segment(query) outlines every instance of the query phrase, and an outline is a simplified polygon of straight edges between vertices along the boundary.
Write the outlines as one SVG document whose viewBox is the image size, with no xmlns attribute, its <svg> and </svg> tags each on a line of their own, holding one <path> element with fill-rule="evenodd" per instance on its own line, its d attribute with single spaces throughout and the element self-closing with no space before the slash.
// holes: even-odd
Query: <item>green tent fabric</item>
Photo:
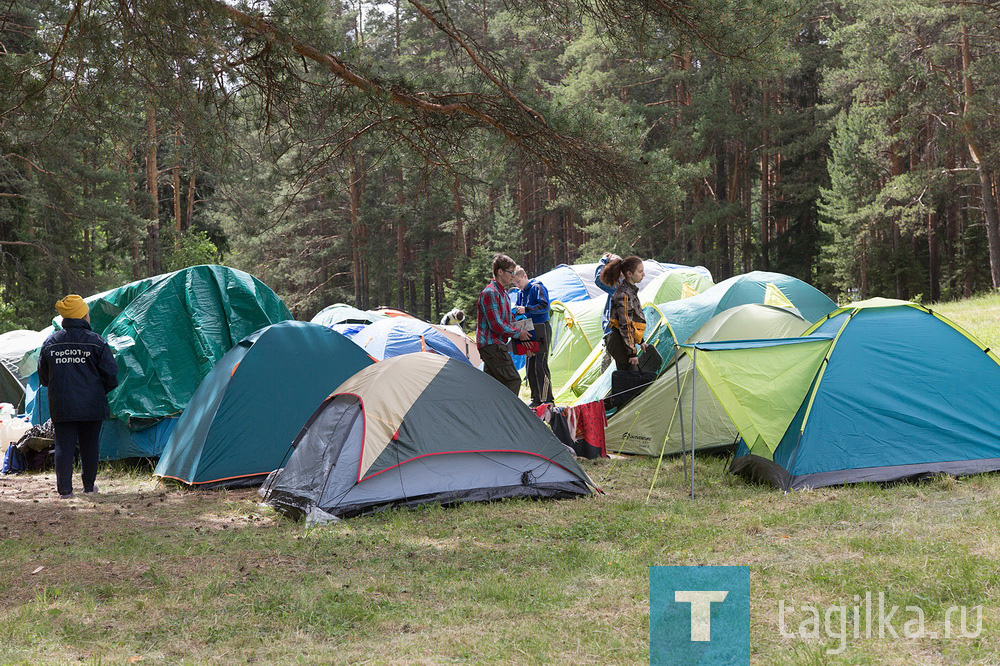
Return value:
<svg viewBox="0 0 1000 666">
<path fill-rule="evenodd" d="M 559 314 L 555 320 L 559 326 L 553 323 L 554 341 L 549 358 L 549 368 L 553 386 L 561 388 L 603 339 L 602 315 L 605 303 L 604 299 L 590 299 L 568 303 L 553 302 L 551 306 L 553 312 Z"/>
<path fill-rule="evenodd" d="M 702 272 L 691 269 L 673 269 L 664 272 L 655 278 L 639 292 L 640 304 L 659 304 L 677 300 L 702 293 L 713 286 L 714 282 Z"/>
<path fill-rule="evenodd" d="M 0 362 L 0 402 L 12 404 L 17 409 L 18 413 L 23 411 L 25 395 L 24 387 L 14 373 L 11 368 L 4 363 Z"/>
<path fill-rule="evenodd" d="M 692 423 L 692 400 L 696 403 L 694 409 L 695 444 L 699 450 L 732 445 L 737 438 L 738 430 L 702 377 L 694 375 L 690 356 L 682 352 L 679 358 L 645 391 L 609 418 L 606 434 L 608 451 L 654 456 L 678 453 L 690 447 Z M 757 304 L 747 304 L 725 310 L 708 321 L 690 337 L 691 341 L 705 342 L 761 338 L 787 338 L 802 336 L 809 324 L 793 312 L 786 309 Z"/>
<path fill-rule="evenodd" d="M 199 487 L 258 485 L 267 474 L 280 466 L 294 439 L 311 415 L 334 389 L 357 372 L 375 362 L 363 350 L 347 338 L 323 325 L 296 321 L 285 321 L 264 328 L 247 337 L 225 354 L 199 386 L 167 442 L 154 474 Z"/>
<path fill-rule="evenodd" d="M 714 283 L 704 272 L 695 269 L 678 268 L 665 271 L 655 278 L 639 292 L 640 302 L 644 304 L 654 303 L 659 304 L 694 296 L 712 287 Z M 558 388 L 555 397 L 556 403 L 573 403 L 602 375 L 601 367 L 605 348 L 602 338 L 562 385 L 555 383 Z M 655 326 L 655 322 L 646 324 Z"/>
<path fill-rule="evenodd" d="M 646 341 L 656 348 L 663 360 L 661 373 L 674 358 L 675 345 L 687 341 L 694 332 L 715 315 L 738 305 L 756 303 L 783 307 L 801 316 L 808 322 L 815 322 L 836 308 L 836 304 L 824 294 L 799 279 L 778 273 L 756 271 L 728 279 L 695 296 L 643 308 L 647 319 Z M 577 404 L 603 399 L 610 391 L 612 369 L 596 380 L 578 400 Z"/>
<path fill-rule="evenodd" d="M 693 360 L 698 372 L 703 376 L 754 454 L 769 457 L 777 447 L 811 386 L 833 342 L 833 336 L 815 335 L 781 340 L 753 340 L 729 342 L 710 342 L 682 346 L 686 349 L 694 349 Z M 694 435 L 697 446 L 697 430 Z"/>
<path fill-rule="evenodd" d="M 113 416 L 132 426 L 182 412 L 195 390 L 217 361 L 240 340 L 264 326 L 293 318 L 280 298 L 264 284 L 245 272 L 217 265 L 200 265 L 151 279 L 147 288 L 136 295 L 106 327 L 94 327 L 114 349 L 119 365 L 119 387 L 108 396 Z M 114 293 L 99 297 L 106 302 L 124 303 L 124 299 Z M 121 289 L 130 296 L 136 291 L 134 285 L 127 285 Z"/>
</svg>

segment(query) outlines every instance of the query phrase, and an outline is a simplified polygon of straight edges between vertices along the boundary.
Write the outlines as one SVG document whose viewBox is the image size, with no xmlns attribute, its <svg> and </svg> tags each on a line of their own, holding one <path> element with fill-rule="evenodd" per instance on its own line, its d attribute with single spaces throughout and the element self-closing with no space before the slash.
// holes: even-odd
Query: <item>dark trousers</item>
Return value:
<svg viewBox="0 0 1000 666">
<path fill-rule="evenodd" d="M 534 332 L 539 345 L 539 351 L 527 357 L 526 364 L 526 373 L 531 393 L 531 403 L 536 404 L 547 402 L 554 402 L 552 390 L 550 373 L 548 365 L 548 359 L 551 336 L 551 326 L 549 322 L 534 324 Z"/>
<path fill-rule="evenodd" d="M 53 423 L 55 434 L 55 463 L 58 494 L 66 495 L 73 492 L 72 478 L 75 453 L 78 446 L 81 454 L 83 491 L 88 492 L 93 490 L 96 477 L 99 457 L 99 446 L 102 421 L 64 422 Z"/>
<path fill-rule="evenodd" d="M 484 363 L 484 372 L 509 388 L 515 395 L 519 394 L 521 379 L 514 364 L 506 345 L 492 344 L 479 348 L 480 356 Z"/>
<path fill-rule="evenodd" d="M 616 369 L 619 371 L 634 370 L 635 368 L 629 364 L 629 350 L 618 329 L 613 327 L 606 339 L 607 351 L 616 363 Z"/>
</svg>

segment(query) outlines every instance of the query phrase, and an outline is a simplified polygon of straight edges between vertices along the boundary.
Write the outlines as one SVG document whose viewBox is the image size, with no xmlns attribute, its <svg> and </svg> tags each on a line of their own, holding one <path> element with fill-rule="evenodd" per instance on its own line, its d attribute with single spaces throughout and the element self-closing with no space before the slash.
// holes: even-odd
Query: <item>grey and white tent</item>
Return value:
<svg viewBox="0 0 1000 666">
<path fill-rule="evenodd" d="M 496 500 L 511 497 L 561 498 L 590 495 L 594 485 L 575 460 L 570 450 L 558 441 L 549 428 L 507 388 L 465 362 L 423 352 L 395 357 L 365 368 L 346 381 L 316 411 L 295 440 L 292 453 L 285 467 L 274 474 L 263 490 L 267 501 L 279 510 L 312 523 L 373 512 L 386 507 Z"/>
</svg>

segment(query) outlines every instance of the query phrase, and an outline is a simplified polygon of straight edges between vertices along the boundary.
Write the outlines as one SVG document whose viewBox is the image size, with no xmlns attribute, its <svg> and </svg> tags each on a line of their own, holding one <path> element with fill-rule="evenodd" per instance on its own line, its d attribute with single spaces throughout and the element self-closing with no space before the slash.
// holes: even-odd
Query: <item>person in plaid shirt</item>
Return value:
<svg viewBox="0 0 1000 666">
<path fill-rule="evenodd" d="M 521 379 L 515 367 L 506 343 L 511 337 L 517 337 L 520 341 L 530 339 L 530 334 L 526 331 L 519 331 L 514 327 L 510 301 L 507 291 L 513 280 L 516 264 L 510 257 L 498 253 L 492 263 L 493 278 L 480 294 L 477 303 L 477 323 L 476 340 L 480 355 L 484 363 L 484 371 L 518 395 L 521 383 Z"/>
</svg>

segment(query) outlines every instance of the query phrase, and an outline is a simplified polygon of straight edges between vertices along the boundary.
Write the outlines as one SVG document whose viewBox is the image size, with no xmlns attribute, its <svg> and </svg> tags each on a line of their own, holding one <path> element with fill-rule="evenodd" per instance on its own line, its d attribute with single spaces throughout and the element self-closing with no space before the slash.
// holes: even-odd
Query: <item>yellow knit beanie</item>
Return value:
<svg viewBox="0 0 1000 666">
<path fill-rule="evenodd" d="M 82 319 L 89 313 L 89 307 L 79 295 L 75 294 L 69 294 L 61 300 L 57 301 L 55 305 L 58 312 L 65 318 Z"/>
</svg>

